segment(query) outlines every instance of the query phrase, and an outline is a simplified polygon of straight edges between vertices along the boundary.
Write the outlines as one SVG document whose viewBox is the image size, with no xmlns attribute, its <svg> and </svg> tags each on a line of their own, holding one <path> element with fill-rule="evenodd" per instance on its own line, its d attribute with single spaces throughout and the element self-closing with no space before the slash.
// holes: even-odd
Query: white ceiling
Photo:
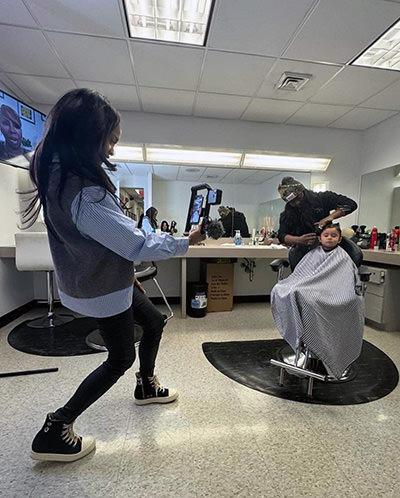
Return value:
<svg viewBox="0 0 400 498">
<path fill-rule="evenodd" d="M 400 72 L 349 66 L 350 62 L 400 17 L 400 0 L 215 0 L 215 7 L 206 47 L 178 46 L 156 42 L 129 40 L 122 0 L 2 0 L 0 24 L 0 83 L 4 89 L 34 106 L 51 105 L 66 91 L 83 86 L 95 89 L 106 95 L 119 110 L 147 112 L 288 124 L 364 130 L 400 112 Z M 155 179 L 213 183 L 225 183 L 257 185 L 282 172 L 223 168 L 155 165 L 136 165 L 123 163 L 119 165 L 118 175 L 140 174 L 143 168 L 152 172 Z M 275 85 L 285 71 L 311 74 L 312 78 L 302 90 L 295 92 L 276 90 Z"/>
</svg>

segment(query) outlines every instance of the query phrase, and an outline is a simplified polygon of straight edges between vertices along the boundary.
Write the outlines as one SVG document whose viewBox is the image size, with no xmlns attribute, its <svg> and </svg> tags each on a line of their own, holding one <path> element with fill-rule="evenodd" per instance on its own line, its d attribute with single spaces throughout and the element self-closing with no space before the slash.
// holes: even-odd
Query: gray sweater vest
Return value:
<svg viewBox="0 0 400 498">
<path fill-rule="evenodd" d="M 59 178 L 59 171 L 56 167 L 50 179 L 47 197 L 47 208 L 44 214 L 48 230 L 50 247 L 53 259 L 58 287 L 64 293 L 75 298 L 93 298 L 101 296 L 130 287 L 133 283 L 134 277 L 134 269 L 133 262 L 124 258 L 92 239 L 82 235 L 76 227 L 72 219 L 71 206 L 73 200 L 83 187 L 95 185 L 76 176 L 70 176 L 67 180 L 60 202 L 57 189 Z M 115 209 L 121 210 L 116 200 Z M 56 233 L 57 237 L 52 233 L 51 229 Z M 99 196 L 99 201 L 103 197 Z"/>
</svg>

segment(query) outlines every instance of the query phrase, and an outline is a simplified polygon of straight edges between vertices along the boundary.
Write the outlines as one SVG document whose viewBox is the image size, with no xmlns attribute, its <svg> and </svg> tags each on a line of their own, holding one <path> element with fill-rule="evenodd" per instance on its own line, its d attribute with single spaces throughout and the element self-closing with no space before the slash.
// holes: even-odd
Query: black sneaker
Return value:
<svg viewBox="0 0 400 498">
<path fill-rule="evenodd" d="M 156 403 L 168 403 L 174 401 L 178 396 L 178 392 L 174 389 L 169 389 L 161 386 L 158 380 L 157 376 L 149 377 L 144 377 L 138 372 L 136 373 L 137 385 L 134 394 L 135 403 L 138 405 L 142 405 Z"/>
<path fill-rule="evenodd" d="M 35 460 L 50 461 L 71 462 L 80 459 L 95 449 L 95 440 L 91 437 L 82 437 L 77 435 L 73 430 L 73 423 L 68 424 L 62 421 L 55 421 L 51 419 L 52 414 L 48 414 L 44 425 L 35 437 L 32 444 L 31 458 Z"/>
</svg>

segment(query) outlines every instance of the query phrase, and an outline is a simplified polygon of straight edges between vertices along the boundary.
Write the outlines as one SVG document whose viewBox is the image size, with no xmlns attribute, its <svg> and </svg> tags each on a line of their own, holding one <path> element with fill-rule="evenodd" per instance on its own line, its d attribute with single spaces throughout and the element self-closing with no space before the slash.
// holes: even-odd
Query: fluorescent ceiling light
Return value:
<svg viewBox="0 0 400 498">
<path fill-rule="evenodd" d="M 195 150 L 178 148 L 150 147 L 146 147 L 147 162 L 153 163 L 176 164 L 189 164 L 216 165 L 222 167 L 238 167 L 242 156 L 241 152 Z"/>
<path fill-rule="evenodd" d="M 399 21 L 387 31 L 372 45 L 357 58 L 352 63 L 352 65 L 374 67 L 395 70 L 400 70 L 400 21 Z"/>
<path fill-rule="evenodd" d="M 114 154 L 111 159 L 111 161 L 137 161 L 142 162 L 144 161 L 143 154 L 143 148 L 140 146 L 116 146 L 114 149 Z"/>
<path fill-rule="evenodd" d="M 306 157 L 271 154 L 260 154 L 246 153 L 244 158 L 243 167 L 280 170 L 293 171 L 325 171 L 332 159 L 319 157 Z"/>
<path fill-rule="evenodd" d="M 204 45 L 209 23 L 213 0 L 124 0 L 126 15 L 127 13 L 128 26 L 130 37 L 135 38 L 149 39 L 179 43 L 199 45 Z"/>
</svg>

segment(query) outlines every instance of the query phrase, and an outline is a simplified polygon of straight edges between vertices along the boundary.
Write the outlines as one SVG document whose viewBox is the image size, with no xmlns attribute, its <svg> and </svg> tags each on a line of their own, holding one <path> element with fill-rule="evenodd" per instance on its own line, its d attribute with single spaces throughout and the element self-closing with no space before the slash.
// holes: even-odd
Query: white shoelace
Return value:
<svg viewBox="0 0 400 498">
<path fill-rule="evenodd" d="M 165 389 L 160 383 L 157 376 L 155 374 L 151 379 L 150 377 L 150 381 L 154 383 L 154 386 L 157 393 L 159 391 L 164 392 L 165 390 Z"/>
<path fill-rule="evenodd" d="M 74 447 L 77 445 L 80 440 L 80 438 L 73 430 L 73 424 L 65 424 L 64 423 L 63 428 L 61 435 L 63 440 L 68 444 Z"/>
</svg>

